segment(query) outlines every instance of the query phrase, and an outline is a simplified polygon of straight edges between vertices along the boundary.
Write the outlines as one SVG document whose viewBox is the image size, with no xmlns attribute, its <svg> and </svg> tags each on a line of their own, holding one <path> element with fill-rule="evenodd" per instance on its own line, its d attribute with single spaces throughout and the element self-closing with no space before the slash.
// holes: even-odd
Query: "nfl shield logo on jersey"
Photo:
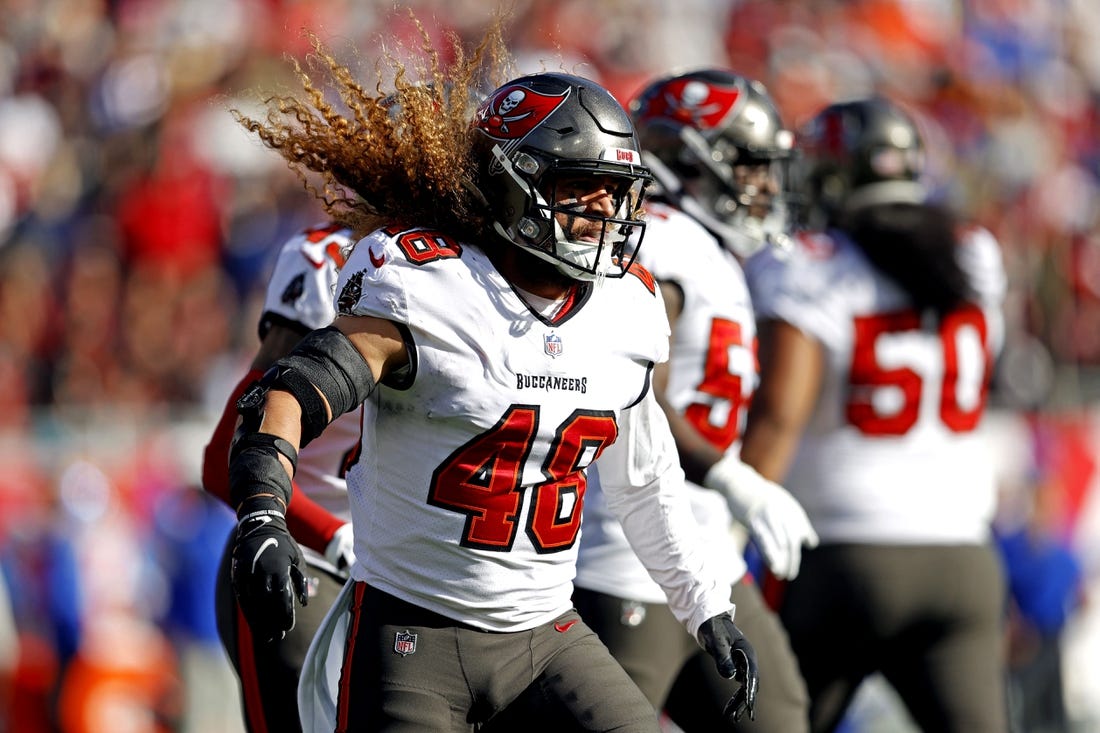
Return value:
<svg viewBox="0 0 1100 733">
<path fill-rule="evenodd" d="M 544 350 L 546 354 L 552 357 L 556 357 L 562 354 L 563 348 L 561 339 L 555 333 L 551 333 L 544 336 Z"/>
<path fill-rule="evenodd" d="M 406 656 L 415 652 L 416 648 L 418 635 L 413 633 L 406 631 L 402 632 L 396 632 L 394 646 L 394 651 L 402 656 Z"/>
</svg>

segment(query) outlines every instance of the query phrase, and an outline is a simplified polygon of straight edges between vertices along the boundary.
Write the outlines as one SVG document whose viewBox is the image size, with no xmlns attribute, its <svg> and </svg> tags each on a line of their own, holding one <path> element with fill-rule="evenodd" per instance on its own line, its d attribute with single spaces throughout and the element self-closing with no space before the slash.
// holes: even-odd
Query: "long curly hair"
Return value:
<svg viewBox="0 0 1100 733">
<path fill-rule="evenodd" d="M 302 180 L 305 188 L 319 199 L 330 216 L 361 236 L 382 226 L 394 224 L 435 228 L 468 239 L 488 230 L 486 205 L 471 183 L 476 177 L 476 164 L 471 154 L 471 119 L 482 90 L 492 90 L 506 82 L 514 64 L 504 42 L 504 13 L 494 15 L 479 43 L 469 53 L 457 34 L 447 33 L 446 42 L 455 61 L 444 66 L 441 55 L 421 23 L 410 10 L 422 44 L 402 61 L 392 52 L 385 52 L 374 65 L 374 88 L 366 87 L 316 34 L 308 33 L 313 50 L 303 62 L 289 60 L 303 93 L 260 95 L 267 112 L 263 119 L 254 119 L 236 109 L 230 110 L 238 122 L 281 155 Z M 392 89 L 383 89 L 387 71 L 392 72 Z M 334 93 L 340 102 L 329 101 L 328 93 Z"/>
</svg>

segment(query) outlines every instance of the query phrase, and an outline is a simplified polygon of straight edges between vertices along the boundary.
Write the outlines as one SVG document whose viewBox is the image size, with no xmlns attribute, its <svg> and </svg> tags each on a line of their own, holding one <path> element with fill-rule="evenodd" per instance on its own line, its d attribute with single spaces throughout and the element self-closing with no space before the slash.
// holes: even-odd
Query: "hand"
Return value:
<svg viewBox="0 0 1100 733">
<path fill-rule="evenodd" d="M 804 510 L 795 498 L 781 486 L 772 483 L 772 489 L 756 507 L 749 512 L 748 528 L 770 571 L 778 578 L 788 580 L 795 578 L 799 574 L 802 546 L 815 547 L 819 544 L 819 539 Z"/>
<path fill-rule="evenodd" d="M 303 560 L 299 547 L 288 532 L 285 516 L 279 503 L 271 497 L 251 497 L 243 502 L 238 510 L 239 521 L 232 553 L 231 574 L 232 584 L 242 611 L 254 636 L 265 641 L 279 640 L 295 625 L 295 596 L 304 607 L 308 602 L 305 578 L 301 568 Z"/>
<path fill-rule="evenodd" d="M 771 572 L 781 579 L 793 579 L 799 573 L 802 546 L 814 547 L 819 543 L 819 539 L 801 505 L 784 487 L 766 479 L 736 456 L 728 455 L 713 465 L 704 478 L 703 485 L 724 495 L 734 518 L 749 530 Z"/>
<path fill-rule="evenodd" d="M 755 704 L 759 682 L 755 650 L 734 623 L 731 615 L 727 611 L 705 621 L 698 629 L 698 637 L 702 646 L 715 660 L 718 673 L 726 678 L 735 678 L 742 686 L 726 704 L 723 714 L 729 723 L 737 723 L 747 711 L 751 720 L 755 720 Z"/>
<path fill-rule="evenodd" d="M 339 571 L 345 573 L 355 561 L 353 528 L 351 523 L 345 523 L 338 528 L 326 547 L 324 554 L 325 559 Z"/>
</svg>

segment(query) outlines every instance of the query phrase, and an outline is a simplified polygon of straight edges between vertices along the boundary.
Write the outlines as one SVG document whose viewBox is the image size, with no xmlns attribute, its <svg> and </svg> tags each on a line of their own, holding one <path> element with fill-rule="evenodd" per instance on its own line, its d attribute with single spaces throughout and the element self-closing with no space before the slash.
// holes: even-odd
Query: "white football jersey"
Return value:
<svg viewBox="0 0 1100 733">
<path fill-rule="evenodd" d="M 1004 341 L 1003 302 L 1006 280 L 998 245 L 989 232 L 973 228 L 964 235 L 957 255 L 977 296 L 977 302 L 957 309 L 938 324 L 923 322 L 902 289 L 871 266 L 859 247 L 839 233 L 803 235 L 786 262 L 772 257 L 753 258 L 746 266 L 758 317 L 785 320 L 818 341 L 825 353 L 823 388 L 784 485 L 800 500 L 823 542 L 918 543 L 973 543 L 985 540 L 995 501 L 994 468 L 981 426 L 993 361 Z"/>
<path fill-rule="evenodd" d="M 338 312 L 386 318 L 406 328 L 413 366 L 404 383 L 381 386 L 373 393 L 374 420 L 364 428 L 361 456 L 348 475 L 357 555 L 352 577 L 422 607 L 479 628 L 506 631 L 534 628 L 570 608 L 587 468 L 603 452 L 620 457 L 613 496 L 651 570 L 665 578 L 680 617 L 693 631 L 704 618 L 729 608 L 728 589 L 709 577 L 690 532 L 690 509 L 677 497 L 683 478 L 667 441 L 651 437 L 662 423 L 650 420 L 649 378 L 653 364 L 667 358 L 668 322 L 654 283 L 642 267 L 623 278 L 581 287 L 548 318 L 531 309 L 478 248 L 429 230 L 378 230 L 357 244 L 339 278 Z"/>
<path fill-rule="evenodd" d="M 682 212 L 659 202 L 647 203 L 647 229 L 637 257 L 658 282 L 677 283 L 683 292 L 683 305 L 674 330 L 669 359 L 669 380 L 665 397 L 712 444 L 731 453 L 738 451 L 746 412 L 756 384 L 755 321 L 747 287 L 739 263 L 700 224 Z M 600 489 L 598 471 L 594 471 L 590 485 L 576 581 L 578 587 L 649 603 L 665 603 L 664 594 L 635 556 L 613 514 L 608 510 Z M 706 540 L 710 553 L 723 568 L 728 586 L 738 581 L 747 570 L 742 554 L 745 533 L 735 524 L 722 494 L 688 482 L 688 491 L 700 536 Z"/>
<path fill-rule="evenodd" d="M 334 225 L 310 228 L 288 239 L 281 248 L 269 279 L 259 330 L 261 340 L 273 325 L 284 325 L 294 329 L 307 331 L 329 326 L 335 317 L 334 294 L 339 270 L 351 245 L 351 232 Z M 360 412 L 354 411 L 338 418 L 320 435 L 301 451 L 295 478 L 298 489 L 335 516 L 345 520 L 350 518 L 344 474 L 346 466 L 359 446 Z"/>
</svg>

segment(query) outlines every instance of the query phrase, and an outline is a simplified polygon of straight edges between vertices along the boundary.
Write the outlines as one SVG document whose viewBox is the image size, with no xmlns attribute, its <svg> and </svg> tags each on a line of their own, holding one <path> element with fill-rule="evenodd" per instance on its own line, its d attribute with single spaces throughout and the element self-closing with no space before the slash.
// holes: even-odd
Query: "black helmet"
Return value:
<svg viewBox="0 0 1100 733">
<path fill-rule="evenodd" d="M 652 176 L 642 164 L 637 137 L 627 113 L 608 91 L 588 79 L 560 73 L 541 73 L 514 79 L 488 95 L 474 118 L 474 152 L 478 159 L 477 187 L 489 206 L 494 229 L 507 240 L 556 266 L 564 275 L 581 280 L 623 276 L 634 256 L 623 252 L 627 237 L 634 233 L 640 241 L 645 226 L 638 218 L 642 196 Z M 569 208 L 568 202 L 559 202 L 554 187 L 557 181 L 578 176 L 608 176 L 618 183 L 613 193 L 615 212 L 610 218 Z M 601 234 L 598 242 L 569 240 L 554 216 L 558 213 L 601 222 Z"/>
<path fill-rule="evenodd" d="M 726 245 L 742 256 L 748 256 L 768 242 L 786 241 L 786 164 L 792 155 L 793 135 L 784 127 L 776 107 L 763 84 L 723 69 L 701 69 L 658 79 L 650 83 L 633 99 L 630 108 L 647 159 L 666 193 L 723 239 Z M 773 190 L 763 190 L 745 175 L 751 169 L 739 167 L 765 165 Z"/>
<path fill-rule="evenodd" d="M 901 107 L 882 97 L 870 97 L 831 105 L 816 114 L 799 135 L 799 145 L 802 156 L 801 188 L 806 200 L 807 219 L 817 218 L 816 224 L 832 221 L 842 212 L 850 212 L 871 204 L 925 202 L 927 190 L 919 181 L 924 167 L 924 146 L 916 123 Z"/>
</svg>

